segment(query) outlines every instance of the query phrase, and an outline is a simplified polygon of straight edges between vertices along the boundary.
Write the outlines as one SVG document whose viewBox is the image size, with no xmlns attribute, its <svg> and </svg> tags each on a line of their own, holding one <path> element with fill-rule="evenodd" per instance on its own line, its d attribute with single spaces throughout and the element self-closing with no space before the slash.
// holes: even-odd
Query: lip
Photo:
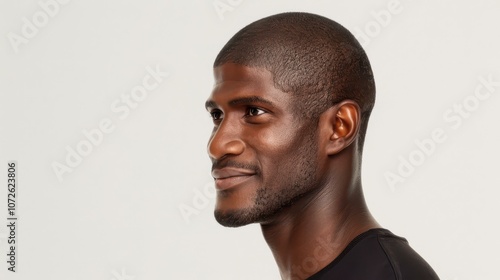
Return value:
<svg viewBox="0 0 500 280">
<path fill-rule="evenodd" d="M 245 169 L 233 168 L 226 167 L 221 169 L 214 169 L 212 172 L 212 176 L 215 180 L 215 185 L 218 190 L 226 190 L 234 187 L 248 180 L 256 174 L 254 171 Z"/>
</svg>

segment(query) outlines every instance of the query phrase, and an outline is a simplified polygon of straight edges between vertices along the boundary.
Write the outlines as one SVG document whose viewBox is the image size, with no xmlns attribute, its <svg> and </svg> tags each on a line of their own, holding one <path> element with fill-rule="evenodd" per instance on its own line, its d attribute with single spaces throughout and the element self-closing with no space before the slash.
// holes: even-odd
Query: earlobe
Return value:
<svg viewBox="0 0 500 280">
<path fill-rule="evenodd" d="M 353 143 L 352 142 L 356 139 L 359 130 L 360 118 L 360 110 L 358 104 L 350 100 L 345 100 L 335 106 L 334 113 L 330 117 L 331 130 L 326 152 L 330 155 L 336 154 Z"/>
</svg>

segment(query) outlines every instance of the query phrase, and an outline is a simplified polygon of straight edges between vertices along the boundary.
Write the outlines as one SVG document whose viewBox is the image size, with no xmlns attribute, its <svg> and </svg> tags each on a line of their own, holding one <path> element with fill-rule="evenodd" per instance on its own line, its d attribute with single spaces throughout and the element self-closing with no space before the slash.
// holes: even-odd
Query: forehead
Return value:
<svg viewBox="0 0 500 280">
<path fill-rule="evenodd" d="M 284 103 L 289 104 L 290 94 L 284 92 L 278 89 L 274 86 L 272 73 L 263 68 L 252 67 L 231 63 L 226 63 L 215 68 L 214 69 L 214 77 L 215 83 L 211 94 L 206 104 L 212 104 L 214 103 L 221 104 L 228 100 L 233 98 L 250 97 L 257 97 L 266 99 L 273 103 L 282 104 Z"/>
<path fill-rule="evenodd" d="M 229 82 L 245 82 L 250 83 L 259 81 L 260 82 L 272 82 L 272 75 L 269 71 L 264 68 L 256 67 L 251 67 L 233 63 L 226 63 L 214 68 L 214 77 L 216 85 L 220 83 Z"/>
</svg>

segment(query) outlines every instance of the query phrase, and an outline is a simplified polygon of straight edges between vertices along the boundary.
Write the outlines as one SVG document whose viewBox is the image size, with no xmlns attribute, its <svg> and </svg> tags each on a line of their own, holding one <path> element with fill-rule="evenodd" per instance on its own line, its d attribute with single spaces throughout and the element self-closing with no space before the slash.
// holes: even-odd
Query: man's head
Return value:
<svg viewBox="0 0 500 280">
<path fill-rule="evenodd" d="M 301 198 L 323 186 L 332 170 L 332 161 L 338 153 L 351 145 L 352 156 L 361 154 L 366 128 L 375 97 L 375 87 L 370 65 L 365 53 L 353 35 L 339 24 L 321 16 L 304 13 L 284 13 L 265 18 L 248 25 L 233 36 L 220 52 L 214 63 L 215 85 L 211 96 L 207 102 L 207 108 L 214 119 L 214 130 L 209 142 L 208 151 L 213 163 L 213 174 L 218 192 L 215 216 L 222 225 L 237 226 L 255 222 L 265 223 L 270 221 L 275 215 Z"/>
</svg>

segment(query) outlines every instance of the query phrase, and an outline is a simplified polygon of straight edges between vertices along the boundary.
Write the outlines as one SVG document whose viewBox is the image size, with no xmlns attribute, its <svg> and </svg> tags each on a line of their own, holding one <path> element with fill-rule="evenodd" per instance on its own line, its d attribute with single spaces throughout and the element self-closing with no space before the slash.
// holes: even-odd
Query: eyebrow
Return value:
<svg viewBox="0 0 500 280">
<path fill-rule="evenodd" d="M 251 104 L 260 103 L 270 105 L 270 106 L 275 107 L 274 103 L 264 98 L 257 96 L 246 96 L 248 97 L 244 97 L 233 99 L 228 102 L 229 106 L 235 106 L 243 104 Z M 216 102 L 212 100 L 208 100 L 207 102 L 206 100 L 205 107 L 206 109 L 213 108 L 217 107 L 217 106 Z"/>
</svg>

